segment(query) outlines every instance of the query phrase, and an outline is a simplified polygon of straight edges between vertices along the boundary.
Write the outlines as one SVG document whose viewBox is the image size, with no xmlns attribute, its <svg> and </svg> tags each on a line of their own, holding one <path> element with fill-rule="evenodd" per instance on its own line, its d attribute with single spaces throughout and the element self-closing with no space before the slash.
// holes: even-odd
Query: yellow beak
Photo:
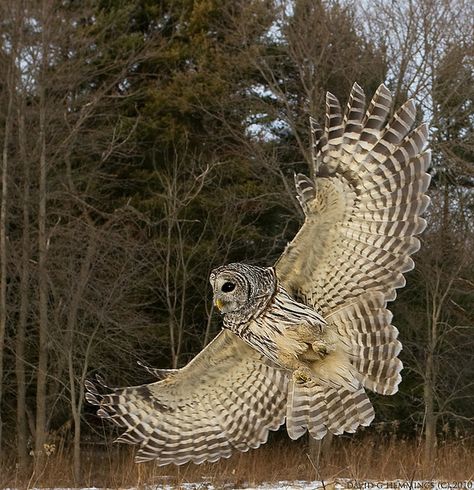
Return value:
<svg viewBox="0 0 474 490">
<path fill-rule="evenodd" d="M 223 303 L 220 299 L 216 299 L 214 303 L 217 308 L 218 308 L 220 312 L 221 311 L 223 307 Z"/>
</svg>

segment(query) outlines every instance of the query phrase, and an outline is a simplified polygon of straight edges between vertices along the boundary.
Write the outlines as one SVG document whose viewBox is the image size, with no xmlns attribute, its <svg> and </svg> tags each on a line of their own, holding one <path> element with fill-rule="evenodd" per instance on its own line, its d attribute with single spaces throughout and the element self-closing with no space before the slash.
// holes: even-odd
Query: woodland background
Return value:
<svg viewBox="0 0 474 490">
<path fill-rule="evenodd" d="M 211 340 L 220 327 L 220 318 L 213 312 L 208 275 L 213 267 L 235 260 L 270 266 L 303 222 L 292 183 L 293 172 L 306 172 L 309 159 L 308 115 L 323 119 L 325 90 L 333 92 L 344 104 L 354 80 L 371 96 L 382 81 L 391 89 L 397 104 L 414 96 L 421 120 L 430 122 L 433 158 L 428 225 L 415 266 L 392 308 L 404 347 L 401 356 L 405 366 L 400 392 L 394 397 L 373 397 L 377 415 L 373 428 L 332 441 L 348 461 L 327 462 L 366 475 L 357 458 L 366 458 L 369 467 L 383 455 L 397 477 L 395 464 L 410 454 L 428 476 L 459 467 L 462 475 L 472 461 L 474 429 L 474 165 L 474 77 L 473 4 L 467 0 L 320 1 L 312 0 L 0 0 L 0 141 L 2 148 L 0 222 L 0 474 L 0 484 L 47 482 L 48 472 L 74 483 L 98 481 L 93 462 L 116 479 L 125 466 L 132 480 L 180 471 L 132 469 L 130 450 L 110 447 L 115 430 L 97 419 L 84 400 L 84 380 L 100 372 L 110 384 L 137 384 L 152 380 L 137 360 L 159 367 L 181 366 Z M 272 454 L 275 476 L 280 455 L 299 476 L 321 469 L 319 457 L 306 459 L 306 441 L 294 443 L 276 433 L 265 454 Z M 238 455 L 217 470 L 232 477 L 245 455 Z M 264 475 L 256 459 L 244 474 Z M 124 480 L 111 479 L 108 485 L 123 484 Z"/>
</svg>

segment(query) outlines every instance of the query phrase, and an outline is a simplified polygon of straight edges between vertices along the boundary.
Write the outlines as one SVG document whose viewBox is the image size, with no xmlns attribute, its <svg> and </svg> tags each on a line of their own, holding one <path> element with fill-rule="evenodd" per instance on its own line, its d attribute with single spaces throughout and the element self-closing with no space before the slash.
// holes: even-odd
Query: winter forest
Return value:
<svg viewBox="0 0 474 490">
<path fill-rule="evenodd" d="M 278 479 L 367 478 L 418 478 L 472 479 L 474 454 L 474 76 L 473 3 L 466 0 L 104 0 L 0 0 L 0 135 L 1 153 L 0 252 L 0 487 L 98 485 L 113 487 L 151 483 L 213 480 L 221 483 Z M 271 266 L 304 221 L 294 193 L 293 172 L 307 173 L 310 156 L 309 115 L 323 122 L 326 89 L 345 104 L 352 85 L 356 80 L 370 98 L 382 81 L 394 95 L 396 108 L 410 96 L 416 100 L 419 121 L 429 122 L 432 160 L 428 225 L 405 287 L 391 306 L 402 344 L 403 380 L 395 397 L 370 395 L 377 414 L 372 426 L 356 433 L 312 442 L 305 437 L 294 443 L 282 429 L 262 448 L 213 464 L 166 467 L 133 463 L 133 447 L 111 443 L 120 431 L 98 418 L 84 397 L 84 381 L 100 373 L 111 386 L 142 384 L 154 378 L 136 361 L 159 368 L 182 367 L 213 338 L 221 327 L 221 318 L 214 309 L 208 275 L 214 267 L 234 261 Z"/>
</svg>

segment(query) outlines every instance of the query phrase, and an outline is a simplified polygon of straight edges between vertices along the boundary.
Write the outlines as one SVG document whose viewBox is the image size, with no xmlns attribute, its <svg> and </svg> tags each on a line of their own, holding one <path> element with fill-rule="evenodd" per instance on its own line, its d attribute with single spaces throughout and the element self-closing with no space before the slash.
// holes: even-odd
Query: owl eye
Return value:
<svg viewBox="0 0 474 490">
<path fill-rule="evenodd" d="M 235 284 L 231 282 L 226 282 L 222 285 L 221 290 L 223 292 L 230 292 L 234 290 L 235 288 Z"/>
</svg>

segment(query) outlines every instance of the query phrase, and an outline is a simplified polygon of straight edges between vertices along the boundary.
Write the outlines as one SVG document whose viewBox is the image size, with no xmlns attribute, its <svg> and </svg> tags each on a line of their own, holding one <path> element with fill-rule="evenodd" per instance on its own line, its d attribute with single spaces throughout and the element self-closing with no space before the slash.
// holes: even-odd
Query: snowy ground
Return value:
<svg viewBox="0 0 474 490">
<path fill-rule="evenodd" d="M 362 481 L 346 479 L 338 479 L 340 480 L 327 482 L 315 481 L 282 481 L 262 484 L 257 486 L 230 486 L 220 487 L 207 483 L 185 483 L 178 486 L 172 486 L 167 484 L 149 486 L 147 490 L 217 490 L 221 489 L 236 490 L 474 490 L 474 481 L 414 481 L 398 480 L 381 482 L 379 481 Z M 64 488 L 48 489 L 29 489 L 32 490 L 106 490 L 108 489 L 94 488 L 70 489 Z M 122 490 L 139 490 L 135 488 L 121 489 Z M 3 490 L 17 490 L 19 489 L 7 488 Z"/>
<path fill-rule="evenodd" d="M 256 486 L 234 487 L 228 487 L 237 490 L 457 490 L 474 490 L 474 481 L 413 481 L 399 480 L 382 482 L 372 481 L 361 481 L 346 479 L 339 479 L 341 480 L 327 482 L 315 481 L 282 481 L 263 484 Z M 211 485 L 206 486 L 195 484 L 187 484 L 190 486 L 182 486 L 183 490 L 218 490 L 218 488 Z M 171 486 L 162 490 L 172 490 Z"/>
<path fill-rule="evenodd" d="M 370 481 L 340 480 L 331 482 L 311 481 L 282 481 L 263 484 L 256 486 L 233 487 L 229 485 L 228 489 L 239 490 L 457 490 L 474 490 L 474 481 L 406 481 L 400 480 L 384 482 Z M 218 490 L 222 487 L 216 487 L 210 484 L 195 484 L 189 483 L 178 487 L 183 490 Z M 166 485 L 161 487 L 155 487 L 153 489 L 172 490 L 176 487 Z"/>
<path fill-rule="evenodd" d="M 341 479 L 336 481 L 328 482 L 315 481 L 311 482 L 303 481 L 269 483 L 255 487 L 245 487 L 245 490 L 308 490 L 312 489 L 319 490 L 453 490 L 457 489 L 462 490 L 474 490 L 474 481 L 408 481 L 404 480 L 384 481 L 361 481 L 345 479 Z"/>
</svg>

